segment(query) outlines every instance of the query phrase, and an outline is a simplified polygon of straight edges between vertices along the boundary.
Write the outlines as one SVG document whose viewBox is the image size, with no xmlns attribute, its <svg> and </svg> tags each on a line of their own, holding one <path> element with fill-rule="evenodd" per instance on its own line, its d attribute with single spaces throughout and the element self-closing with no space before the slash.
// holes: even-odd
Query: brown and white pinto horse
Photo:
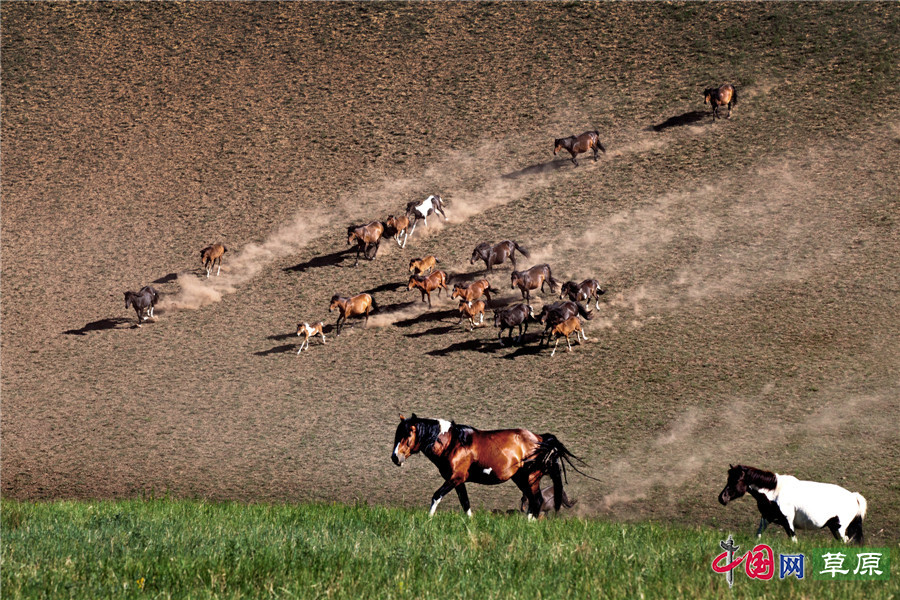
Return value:
<svg viewBox="0 0 900 600">
<path fill-rule="evenodd" d="M 218 263 L 217 276 L 220 275 L 222 258 L 227 249 L 222 243 L 217 243 L 212 245 L 208 246 L 201 250 L 201 261 L 206 271 L 206 278 L 210 276 L 213 267 Z"/>
<path fill-rule="evenodd" d="M 347 228 L 348 242 L 349 246 L 355 239 L 357 246 L 356 260 L 354 266 L 358 266 L 360 252 L 362 252 L 367 260 L 373 260 L 377 254 L 380 241 L 385 229 L 385 223 L 377 221 L 373 221 L 367 224 L 356 226 L 351 226 Z M 370 257 L 369 253 L 371 249 L 375 249 Z"/>
<path fill-rule="evenodd" d="M 490 287 L 488 279 L 483 279 L 472 282 L 467 287 L 460 284 L 455 284 L 451 299 L 459 297 L 462 301 L 474 301 L 478 300 L 483 296 L 487 297 L 488 302 L 491 302 L 491 293 L 497 294 L 500 290 Z"/>
<path fill-rule="evenodd" d="M 486 306 L 485 302 L 480 300 L 474 301 L 469 301 L 461 300 L 459 304 L 460 317 L 458 324 L 462 322 L 462 317 L 468 317 L 471 326 L 469 331 L 473 331 L 476 326 L 475 317 L 479 317 L 478 325 L 483 324 L 484 313 Z"/>
<path fill-rule="evenodd" d="M 586 340 L 587 339 L 584 335 L 580 320 L 577 316 L 572 316 L 566 320 L 557 324 L 551 328 L 551 336 L 556 336 L 556 343 L 550 357 L 555 356 L 555 352 L 559 342 L 559 337 L 565 336 L 567 341 L 568 351 L 571 353 L 572 349 L 569 337 L 572 333 L 576 333 L 576 340 L 580 345 L 579 334 Z"/>
<path fill-rule="evenodd" d="M 730 84 L 725 84 L 717 88 L 709 88 L 703 91 L 705 105 L 712 105 L 713 117 L 713 121 L 719 117 L 719 107 L 725 105 L 728 109 L 727 119 L 731 119 L 732 106 L 736 105 L 738 101 L 736 89 Z"/>
<path fill-rule="evenodd" d="M 526 303 L 530 301 L 530 290 L 534 290 L 539 288 L 543 293 L 544 283 L 549 284 L 551 293 L 559 286 L 559 282 L 552 277 L 550 268 L 548 264 L 536 265 L 525 271 L 513 271 L 511 274 L 511 288 L 519 288 Z"/>
<path fill-rule="evenodd" d="M 587 152 L 593 149 L 593 158 L 595 162 L 598 160 L 598 150 L 607 153 L 599 138 L 599 132 L 595 130 L 586 132 L 576 136 L 571 136 L 554 140 L 554 156 L 556 156 L 561 148 L 570 151 L 572 161 L 577 167 L 578 165 L 576 158 L 577 154 Z"/>
<path fill-rule="evenodd" d="M 598 311 L 600 308 L 599 301 L 599 297 L 605 293 L 596 279 L 586 279 L 579 284 L 573 281 L 567 281 L 562 285 L 559 297 L 561 299 L 566 295 L 572 302 L 595 300 L 595 306 Z"/>
<path fill-rule="evenodd" d="M 408 282 L 408 290 L 419 289 L 422 295 L 422 301 L 425 302 L 427 297 L 428 306 L 431 308 L 431 292 L 437 289 L 440 296 L 441 290 L 447 290 L 447 276 L 445 272 L 438 269 L 427 276 L 412 275 Z"/>
<path fill-rule="evenodd" d="M 421 218 L 427 227 L 427 216 L 436 212 L 442 216 L 445 221 L 447 221 L 447 217 L 443 209 L 443 201 L 441 197 L 437 195 L 431 195 L 423 201 L 419 202 L 413 201 L 408 203 L 406 209 L 406 216 L 412 221 L 412 228 L 410 235 L 413 233 L 417 224 Z"/>
<path fill-rule="evenodd" d="M 325 336 L 323 331 L 324 327 L 324 322 L 319 322 L 312 325 L 308 323 L 304 322 L 299 324 L 298 323 L 297 336 L 304 336 L 304 338 L 297 353 L 298 355 L 304 349 L 309 349 L 309 339 L 319 334 L 323 341 L 323 346 L 325 343 Z"/>
<path fill-rule="evenodd" d="M 487 485 L 496 485 L 511 479 L 527 498 L 529 519 L 539 517 L 542 503 L 541 480 L 546 474 L 553 480 L 554 506 L 557 511 L 563 499 L 563 479 L 567 464 L 577 471 L 571 460 L 579 460 L 552 434 L 537 435 L 525 429 L 513 429 L 485 431 L 443 420 L 418 418 L 414 413 L 409 419 L 402 418 L 396 430 L 391 460 L 400 467 L 410 455 L 423 452 L 438 469 L 445 482 L 433 495 L 429 515 L 433 515 L 444 496 L 455 488 L 464 512 L 471 517 L 471 509 L 465 484 L 469 482 Z"/>
<path fill-rule="evenodd" d="M 477 260 L 484 260 L 486 271 L 492 271 L 492 267 L 503 263 L 508 259 L 511 261 L 513 270 L 516 268 L 516 263 L 514 251 L 518 250 L 527 259 L 530 255 L 529 251 L 512 240 L 505 240 L 493 245 L 489 242 L 483 242 L 477 245 L 473 251 L 470 261 L 470 266 Z"/>
<path fill-rule="evenodd" d="M 398 217 L 390 215 L 385 223 L 386 227 L 386 233 L 394 237 L 395 240 L 400 248 L 405 248 L 409 233 L 410 220 L 406 215 Z M 401 236 L 403 240 L 401 245 Z"/>
<path fill-rule="evenodd" d="M 434 255 L 430 255 L 423 258 L 411 259 L 409 265 L 409 272 L 418 275 L 424 274 L 426 272 L 433 270 L 440 262 Z"/>
<path fill-rule="evenodd" d="M 367 293 L 362 293 L 352 297 L 345 297 L 335 294 L 331 299 L 329 309 L 329 313 L 336 309 L 340 312 L 336 324 L 336 331 L 335 335 L 339 335 L 343 324 L 351 316 L 364 314 L 366 323 L 368 322 L 369 313 L 376 307 L 372 296 Z"/>
</svg>

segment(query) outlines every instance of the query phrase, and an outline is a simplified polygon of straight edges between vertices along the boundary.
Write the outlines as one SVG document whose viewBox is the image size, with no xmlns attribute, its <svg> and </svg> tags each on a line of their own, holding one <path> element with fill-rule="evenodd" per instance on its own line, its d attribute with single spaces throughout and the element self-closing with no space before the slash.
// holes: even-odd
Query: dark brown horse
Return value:
<svg viewBox="0 0 900 600">
<path fill-rule="evenodd" d="M 580 316 L 587 320 L 591 320 L 593 317 L 592 313 L 579 303 L 572 301 L 559 301 L 548 305 L 544 305 L 536 320 L 545 325 L 545 329 L 541 336 L 539 345 L 543 344 L 544 337 L 548 336 L 548 344 L 550 339 L 548 335 L 555 326 L 574 316 Z"/>
<path fill-rule="evenodd" d="M 443 420 L 418 418 L 414 413 L 410 419 L 402 418 L 396 430 L 391 460 L 400 467 L 408 457 L 418 452 L 424 453 L 438 469 L 445 482 L 433 495 L 429 515 L 433 515 L 444 496 L 455 489 L 464 512 L 471 517 L 471 508 L 465 484 L 469 482 L 487 485 L 496 485 L 512 479 L 527 499 L 529 519 L 539 517 L 542 503 L 541 480 L 547 474 L 553 482 L 554 506 L 557 512 L 564 496 L 563 481 L 567 464 L 577 471 L 571 460 L 578 460 L 553 434 L 536 435 L 525 429 L 512 429 L 485 431 Z"/>
<path fill-rule="evenodd" d="M 431 308 L 431 292 L 437 290 L 439 296 L 442 289 L 447 291 L 447 274 L 443 271 L 437 270 L 426 276 L 416 275 L 412 275 L 408 282 L 408 290 L 419 289 L 422 295 L 422 301 L 425 302 L 427 297 L 428 306 Z"/>
<path fill-rule="evenodd" d="M 561 148 L 570 151 L 572 161 L 577 167 L 578 163 L 576 159 L 577 154 L 587 152 L 593 149 L 593 158 L 595 162 L 598 160 L 598 150 L 607 153 L 599 138 L 599 132 L 595 130 L 586 132 L 576 136 L 571 136 L 554 140 L 554 156 L 556 156 Z"/>
<path fill-rule="evenodd" d="M 730 84 L 725 84 L 717 88 L 709 88 L 703 91 L 705 105 L 712 105 L 713 117 L 713 121 L 719 117 L 719 106 L 727 106 L 728 110 L 727 118 L 731 119 L 732 106 L 736 105 L 738 101 L 736 89 Z"/>
<path fill-rule="evenodd" d="M 376 307 L 372 296 L 366 293 L 362 293 L 352 297 L 345 297 L 335 294 L 331 299 L 329 309 L 329 313 L 336 309 L 340 312 L 336 323 L 336 335 L 340 335 L 342 324 L 351 316 L 364 314 L 366 323 L 368 322 L 369 313 Z"/>
<path fill-rule="evenodd" d="M 217 276 L 220 275 L 222 258 L 227 249 L 222 243 L 217 243 L 212 245 L 208 246 L 201 250 L 201 261 L 205 269 L 207 278 L 210 276 L 212 268 L 218 263 Z"/>
<path fill-rule="evenodd" d="M 528 321 L 529 318 L 533 319 L 534 315 L 533 308 L 529 305 L 520 303 L 507 308 L 498 310 L 494 312 L 494 327 L 499 327 L 500 329 L 498 336 L 501 346 L 505 345 L 502 339 L 502 333 L 505 329 L 509 329 L 508 339 L 512 340 L 512 331 L 514 327 L 518 327 L 519 334 L 514 342 L 519 343 L 523 335 L 527 333 Z"/>
<path fill-rule="evenodd" d="M 451 299 L 459 297 L 462 301 L 474 301 L 478 300 L 483 296 L 487 297 L 488 302 L 491 302 L 491 293 L 498 294 L 499 290 L 491 287 L 487 279 L 483 279 L 472 282 L 467 287 L 460 284 L 455 284 Z"/>
<path fill-rule="evenodd" d="M 124 292 L 125 304 L 125 308 L 133 307 L 136 312 L 138 321 L 137 325 L 139 328 L 144 320 L 153 318 L 153 310 L 155 305 L 159 299 L 159 294 L 157 290 L 150 286 L 145 286 L 136 293 L 129 291 Z"/>
<path fill-rule="evenodd" d="M 393 237 L 401 248 L 405 247 L 408 238 L 410 221 L 407 216 L 403 216 L 397 217 L 393 215 L 390 215 L 385 223 L 385 235 L 389 235 Z"/>
<path fill-rule="evenodd" d="M 358 266 L 360 252 L 362 252 L 367 260 L 373 260 L 377 254 L 378 249 L 383 234 L 385 230 L 385 223 L 377 221 L 373 221 L 367 224 L 347 227 L 348 245 L 355 241 L 357 245 L 356 261 L 353 266 Z M 371 257 L 369 254 L 370 250 L 373 250 Z"/>
<path fill-rule="evenodd" d="M 559 286 L 559 282 L 552 277 L 550 268 L 548 264 L 536 265 L 525 271 L 513 271 L 511 274 L 511 287 L 520 289 L 523 298 L 526 302 L 530 301 L 530 290 L 540 289 L 543 293 L 545 283 L 550 285 L 550 291 L 553 292 L 554 288 Z"/>
<path fill-rule="evenodd" d="M 512 268 L 516 269 L 516 260 L 513 251 L 518 250 L 521 254 L 527 258 L 530 254 L 527 249 L 518 245 L 515 241 L 509 240 L 505 240 L 494 245 L 489 242 L 483 242 L 477 245 L 474 250 L 470 259 L 470 264 L 474 264 L 475 260 L 484 260 L 486 271 L 491 271 L 494 265 L 498 265 L 504 263 L 508 258 L 512 263 Z"/>
<path fill-rule="evenodd" d="M 599 297 L 605 293 L 596 279 L 586 279 L 579 284 L 573 281 L 567 281 L 562 285 L 559 297 L 561 299 L 566 295 L 572 302 L 595 300 L 595 305 L 596 309 L 600 310 Z"/>
</svg>

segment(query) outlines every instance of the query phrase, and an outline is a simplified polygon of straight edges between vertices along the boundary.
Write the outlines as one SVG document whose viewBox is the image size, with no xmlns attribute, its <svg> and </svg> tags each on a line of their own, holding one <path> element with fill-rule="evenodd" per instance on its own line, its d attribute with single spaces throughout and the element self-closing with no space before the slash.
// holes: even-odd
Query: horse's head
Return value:
<svg viewBox="0 0 900 600">
<path fill-rule="evenodd" d="M 555 139 L 554 142 L 554 148 L 553 153 L 555 157 L 557 155 L 559 150 L 565 146 L 563 146 L 564 138 L 561 138 L 559 139 Z"/>
<path fill-rule="evenodd" d="M 573 281 L 567 281 L 561 286 L 559 298 L 562 299 L 564 295 L 571 295 L 571 291 L 577 290 L 577 284 Z"/>
<path fill-rule="evenodd" d="M 131 302 L 131 298 L 133 294 L 133 293 L 129 291 L 125 291 L 124 293 L 125 305 L 126 310 L 129 306 Z"/>
<path fill-rule="evenodd" d="M 329 308 L 329 312 L 332 312 L 336 308 L 340 308 L 341 302 L 344 299 L 338 294 L 334 294 L 331 299 Z"/>
<path fill-rule="evenodd" d="M 704 100 L 704 104 L 709 105 L 710 104 L 714 95 L 717 91 L 716 88 L 708 88 L 703 91 Z"/>
<path fill-rule="evenodd" d="M 473 251 L 472 255 L 470 259 L 470 264 L 474 264 L 475 260 L 481 259 L 485 261 L 487 257 L 486 252 L 489 250 L 490 246 L 487 242 L 482 242 L 475 247 Z"/>
<path fill-rule="evenodd" d="M 391 458 L 395 465 L 402 466 L 406 459 L 411 455 L 419 450 L 418 439 L 418 419 L 414 413 L 409 419 L 404 419 L 402 415 L 400 416 L 401 420 L 396 430 L 394 442 L 394 448 Z"/>
<path fill-rule="evenodd" d="M 512 271 L 511 274 L 511 288 L 515 288 L 517 284 L 521 281 L 522 277 L 522 271 Z"/>
<path fill-rule="evenodd" d="M 459 284 L 455 284 L 453 291 L 451 295 L 451 299 L 459 297 L 461 300 L 461 304 L 465 301 L 465 297 L 464 293 L 465 287 Z"/>
<path fill-rule="evenodd" d="M 347 229 L 348 242 L 347 240 L 348 245 L 350 245 L 355 237 L 356 237 L 356 232 L 354 231 L 358 228 L 354 226 L 349 226 Z"/>
<path fill-rule="evenodd" d="M 723 506 L 728 504 L 729 501 L 739 498 L 746 494 L 747 490 L 747 484 L 745 480 L 747 472 L 747 467 L 740 465 L 737 466 L 729 465 L 728 478 L 725 486 L 719 495 L 718 500 Z"/>
</svg>

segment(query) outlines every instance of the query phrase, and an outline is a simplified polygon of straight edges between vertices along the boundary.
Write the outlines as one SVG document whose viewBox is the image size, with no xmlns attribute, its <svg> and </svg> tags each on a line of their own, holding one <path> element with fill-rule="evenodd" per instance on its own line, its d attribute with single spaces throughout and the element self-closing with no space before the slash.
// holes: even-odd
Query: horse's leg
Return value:
<svg viewBox="0 0 900 600">
<path fill-rule="evenodd" d="M 456 488 L 456 490 L 462 509 L 469 517 L 473 516 L 470 506 L 470 504 L 466 488 L 464 483 L 460 483 Z"/>
<path fill-rule="evenodd" d="M 504 329 L 502 326 L 498 335 L 498 339 L 500 343 L 501 347 L 505 345 L 502 339 L 502 333 Z"/>
<path fill-rule="evenodd" d="M 220 275 L 221 267 L 221 256 L 218 260 L 217 277 Z"/>
<path fill-rule="evenodd" d="M 407 236 L 408 237 L 412 235 L 413 234 L 416 227 L 417 226 L 418 218 L 415 218 L 413 221 L 412 228 L 409 232 Z M 405 241 L 404 244 L 405 246 Z"/>
<path fill-rule="evenodd" d="M 557 335 L 556 341 L 556 345 L 555 343 L 554 349 L 551 353 L 551 357 L 555 355 L 555 352 L 558 346 L 559 340 Z"/>
<path fill-rule="evenodd" d="M 767 527 L 769 523 L 765 517 L 761 517 L 760 520 L 756 535 L 760 539 L 762 534 Z"/>
<path fill-rule="evenodd" d="M 794 526 L 794 522 L 795 510 L 793 506 L 784 505 L 784 506 L 779 505 L 779 508 L 783 516 L 783 518 L 779 524 L 783 527 L 788 536 L 793 542 L 797 542 L 796 534 Z"/>
<path fill-rule="evenodd" d="M 425 291 L 427 292 L 423 292 L 423 302 L 425 299 L 426 294 L 427 296 L 427 300 L 429 309 L 432 307 L 430 293 L 430 292 Z"/>
<path fill-rule="evenodd" d="M 567 351 L 571 353 L 572 349 L 569 336 L 571 334 L 566 334 L 567 346 Z"/>
<path fill-rule="evenodd" d="M 453 489 L 457 487 L 457 484 L 451 479 L 449 479 L 434 493 L 429 513 L 429 517 L 433 516 L 437 508 L 443 497 Z"/>
<path fill-rule="evenodd" d="M 336 336 L 339 336 L 341 331 L 342 321 L 345 318 L 342 311 L 338 316 L 338 318 L 336 322 Z"/>
</svg>

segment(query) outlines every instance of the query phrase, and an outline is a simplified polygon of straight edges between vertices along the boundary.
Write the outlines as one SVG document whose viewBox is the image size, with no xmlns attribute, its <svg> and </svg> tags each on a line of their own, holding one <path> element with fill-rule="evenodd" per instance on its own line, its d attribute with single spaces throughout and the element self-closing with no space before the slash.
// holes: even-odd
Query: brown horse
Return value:
<svg viewBox="0 0 900 600">
<path fill-rule="evenodd" d="M 129 291 L 124 292 L 125 308 L 133 307 L 136 312 L 138 321 L 137 326 L 141 328 L 141 323 L 145 320 L 153 318 L 154 305 L 159 301 L 159 294 L 157 290 L 150 286 L 145 286 L 136 293 Z"/>
<path fill-rule="evenodd" d="M 511 261 L 513 270 L 517 267 L 514 252 L 517 249 L 524 257 L 529 258 L 530 254 L 527 249 L 518 245 L 515 241 L 509 240 L 505 240 L 493 246 L 490 242 L 483 242 L 477 245 L 473 251 L 470 261 L 470 266 L 477 260 L 484 260 L 486 271 L 491 271 L 493 266 L 504 263 L 508 259 Z"/>
<path fill-rule="evenodd" d="M 356 261 L 353 266 L 358 265 L 361 250 L 367 260 L 373 260 L 377 254 L 380 241 L 385 229 L 385 223 L 377 221 L 373 221 L 367 224 L 356 226 L 351 226 L 347 228 L 348 242 L 349 246 L 355 239 L 357 246 Z M 371 249 L 375 249 L 371 256 L 368 255 Z"/>
<path fill-rule="evenodd" d="M 222 258 L 227 249 L 222 243 L 218 243 L 208 246 L 201 250 L 201 261 L 206 271 L 207 279 L 210 275 L 212 269 L 218 262 L 217 276 L 220 275 Z"/>
<path fill-rule="evenodd" d="M 472 301 L 461 300 L 459 304 L 460 317 L 458 324 L 462 322 L 462 317 L 468 317 L 471 326 L 469 331 L 473 331 L 476 326 L 475 317 L 479 317 L 478 325 L 483 324 L 484 313 L 486 306 L 485 302 L 480 300 Z"/>
<path fill-rule="evenodd" d="M 440 296 L 441 290 L 447 290 L 447 274 L 443 271 L 437 270 L 426 276 L 416 275 L 412 275 L 408 282 L 408 290 L 419 289 L 422 295 L 422 301 L 425 302 L 427 297 L 428 306 L 431 308 L 431 292 L 437 289 Z"/>
<path fill-rule="evenodd" d="M 567 281 L 562 285 L 559 297 L 561 299 L 566 295 L 572 302 L 595 300 L 595 306 L 598 311 L 600 308 L 599 301 L 599 297 L 605 293 L 596 279 L 586 279 L 579 284 L 573 281 Z"/>
<path fill-rule="evenodd" d="M 555 352 L 559 342 L 559 337 L 565 336 L 567 341 L 568 351 L 572 352 L 571 344 L 568 337 L 574 332 L 576 335 L 576 340 L 580 345 L 579 334 L 586 340 L 587 339 L 584 335 L 580 320 L 577 316 L 573 316 L 551 328 L 551 336 L 556 337 L 556 342 L 554 349 L 551 353 L 551 357 L 555 355 Z"/>
<path fill-rule="evenodd" d="M 511 274 L 511 288 L 519 288 L 526 303 L 530 301 L 530 290 L 534 290 L 539 288 L 543 292 L 545 283 L 549 284 L 551 293 L 553 292 L 554 288 L 559 286 L 559 282 L 552 277 L 550 268 L 548 264 L 536 265 L 525 271 L 513 271 Z"/>
<path fill-rule="evenodd" d="M 464 512 L 471 517 L 471 509 L 465 484 L 469 482 L 487 485 L 496 485 L 511 479 L 527 498 L 529 519 L 538 517 L 542 506 L 541 481 L 546 474 L 553 480 L 554 506 L 558 512 L 563 496 L 563 479 L 567 464 L 577 471 L 571 460 L 579 460 L 552 434 L 537 435 L 525 429 L 512 429 L 485 431 L 443 420 L 418 418 L 414 413 L 408 420 L 402 417 L 395 434 L 394 447 L 391 458 L 395 465 L 402 466 L 407 457 L 422 451 L 439 470 L 446 482 L 433 494 L 429 515 L 433 515 L 444 496 L 455 488 Z"/>
<path fill-rule="evenodd" d="M 599 132 L 595 130 L 586 132 L 576 136 L 571 136 L 554 140 L 554 156 L 556 156 L 561 148 L 570 151 L 572 161 L 577 167 L 578 165 L 576 158 L 577 154 L 587 152 L 593 149 L 593 158 L 595 162 L 598 160 L 598 150 L 607 153 L 599 138 Z"/>
<path fill-rule="evenodd" d="M 703 91 L 705 105 L 712 105 L 713 117 L 713 121 L 719 117 L 719 106 L 727 106 L 728 110 L 727 118 L 731 119 L 732 106 L 736 105 L 738 101 L 736 89 L 730 84 L 725 84 L 717 88 L 709 88 Z"/>
<path fill-rule="evenodd" d="M 408 238 L 410 221 L 408 217 L 404 216 L 396 217 L 394 215 L 390 215 L 385 223 L 386 227 L 386 232 L 393 236 L 397 243 L 401 248 L 405 248 L 406 242 Z M 401 245 L 401 236 L 403 240 Z"/>
<path fill-rule="evenodd" d="M 436 265 L 440 263 L 432 254 L 423 258 L 415 259 L 411 259 L 409 265 L 409 272 L 418 275 L 424 274 L 426 271 L 430 271 L 434 269 Z"/>
<path fill-rule="evenodd" d="M 499 327 L 500 329 L 498 336 L 501 346 L 505 345 L 502 339 L 502 333 L 505 329 L 509 329 L 508 339 L 512 339 L 512 331 L 514 327 L 518 327 L 519 333 L 515 341 L 516 343 L 520 342 L 524 334 L 527 333 L 528 321 L 529 318 L 533 319 L 534 315 L 533 308 L 529 305 L 520 303 L 507 308 L 498 310 L 494 312 L 494 327 Z"/>
<path fill-rule="evenodd" d="M 304 336 L 304 340 L 302 342 L 298 351 L 298 355 L 304 348 L 309 349 L 309 341 L 311 337 L 315 337 L 316 335 L 320 335 L 323 341 L 323 346 L 325 343 L 325 336 L 323 331 L 324 327 L 324 322 L 319 322 L 312 325 L 308 323 L 305 322 L 298 324 L 297 335 Z"/>
<path fill-rule="evenodd" d="M 462 301 L 474 301 L 479 299 L 483 296 L 487 297 L 488 302 L 491 303 L 491 293 L 498 294 L 499 290 L 491 287 L 487 279 L 483 279 L 472 282 L 467 287 L 460 284 L 455 284 L 451 299 L 459 297 Z"/>
<path fill-rule="evenodd" d="M 336 325 L 336 335 L 340 335 L 342 324 L 351 316 L 365 314 L 365 321 L 368 322 L 369 313 L 376 308 L 372 296 L 366 293 L 362 293 L 349 298 L 336 294 L 332 297 L 329 308 L 329 313 L 338 308 L 339 313 Z"/>
<path fill-rule="evenodd" d="M 542 503 L 540 509 L 542 515 L 555 506 L 555 498 L 553 488 L 553 486 L 547 486 L 541 490 L 541 499 Z M 560 506 L 567 508 L 572 508 L 577 502 L 577 500 L 570 500 L 564 491 L 563 494 Z M 529 503 L 527 497 L 523 495 L 521 500 L 520 511 L 524 513 L 528 511 Z"/>
</svg>

